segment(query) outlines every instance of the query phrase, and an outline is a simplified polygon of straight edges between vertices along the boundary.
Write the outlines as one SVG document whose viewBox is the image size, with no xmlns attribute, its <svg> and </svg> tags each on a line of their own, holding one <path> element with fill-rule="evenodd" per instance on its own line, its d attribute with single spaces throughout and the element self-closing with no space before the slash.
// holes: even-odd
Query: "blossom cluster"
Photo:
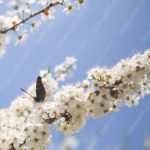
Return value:
<svg viewBox="0 0 150 150">
<path fill-rule="evenodd" d="M 67 57 L 65 61 L 63 62 L 65 63 L 61 63 L 61 64 L 56 66 L 54 70 L 55 74 L 55 79 L 58 81 L 63 81 L 66 77 L 67 76 L 72 74 L 72 71 L 76 69 L 76 60 L 77 62 L 76 58 L 72 57 Z"/>
<path fill-rule="evenodd" d="M 55 18 L 55 13 L 56 9 L 58 6 L 62 6 L 63 11 L 65 14 L 69 14 L 71 12 L 76 8 L 80 8 L 81 4 L 82 6 L 86 0 L 11 0 L 9 3 L 10 11 L 7 11 L 4 15 L 0 15 L 0 56 L 3 56 L 5 52 L 6 46 L 9 42 L 10 36 L 11 35 L 7 32 L 12 31 L 17 35 L 16 39 L 15 44 L 20 44 L 24 42 L 27 39 L 29 31 L 33 32 L 41 25 L 42 21 L 46 20 L 50 20 Z M 7 4 L 2 1 L 4 0 L 1 0 L 0 3 L 1 5 L 5 5 Z M 29 27 L 24 27 L 23 25 L 27 23 L 28 25 L 29 23 Z M 38 20 L 35 21 L 35 17 L 39 17 Z"/>
<path fill-rule="evenodd" d="M 102 68 L 96 67 L 93 68 L 88 71 L 88 78 L 91 82 L 90 85 L 90 90 L 87 94 L 87 98 L 88 112 L 89 115 L 95 117 L 100 116 L 112 111 L 118 111 L 120 107 L 123 103 L 130 107 L 139 103 L 140 98 L 141 98 L 146 94 L 150 94 L 150 50 L 148 50 L 142 55 L 139 53 L 133 56 L 132 59 L 121 60 L 119 63 L 110 69 L 106 68 Z"/>
<path fill-rule="evenodd" d="M 124 104 L 130 107 L 138 104 L 140 99 L 147 94 L 150 94 L 150 48 L 142 54 L 135 54 L 131 59 L 122 60 L 112 68 L 99 68 L 98 66 L 91 69 L 87 72 L 87 78 L 83 81 L 79 83 L 68 85 L 64 85 L 61 87 L 58 86 L 58 80 L 54 77 L 46 70 L 40 72 L 41 79 L 46 91 L 46 95 L 44 100 L 40 103 L 36 102 L 33 97 L 36 96 L 36 83 L 32 84 L 27 91 L 30 95 L 24 93 L 13 101 L 10 107 L 5 109 L 0 110 L 0 150 L 42 150 L 46 149 L 47 145 L 51 139 L 51 135 L 50 124 L 54 123 L 57 130 L 67 135 L 71 135 L 78 131 L 85 125 L 87 116 L 92 118 L 101 117 L 114 111 L 114 112 L 118 111 L 120 107 Z M 67 64 L 72 64 L 74 58 L 70 58 Z M 63 68 L 66 61 L 57 68 Z"/>
<path fill-rule="evenodd" d="M 0 142 L 0 150 L 10 150 L 14 149 L 19 150 L 44 150 L 49 142 L 51 138 L 50 137 L 50 129 L 49 124 L 46 123 L 40 115 L 39 109 L 39 105 L 35 102 L 33 98 L 35 95 L 35 83 L 28 88 L 27 92 L 31 94 L 32 96 L 28 95 L 25 93 L 15 99 L 12 103 L 9 109 L 4 109 L 0 110 L 0 135 L 1 133 Z M 47 70 L 44 70 L 40 72 L 40 76 L 42 77 L 42 81 L 44 85 L 46 92 L 45 103 L 51 99 L 53 93 L 57 88 L 57 84 L 55 81 L 48 72 Z"/>
</svg>

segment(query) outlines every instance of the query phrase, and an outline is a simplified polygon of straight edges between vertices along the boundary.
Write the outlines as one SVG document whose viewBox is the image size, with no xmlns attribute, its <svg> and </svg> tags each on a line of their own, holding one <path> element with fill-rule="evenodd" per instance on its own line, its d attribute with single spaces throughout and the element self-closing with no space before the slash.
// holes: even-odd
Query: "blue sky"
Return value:
<svg viewBox="0 0 150 150">
<path fill-rule="evenodd" d="M 145 49 L 150 48 L 150 21 L 149 17 L 150 13 L 150 1 L 148 0 L 88 0 L 86 4 L 82 9 L 75 11 L 70 15 L 66 16 L 59 10 L 56 14 L 56 19 L 45 23 L 42 26 L 34 35 L 30 35 L 27 41 L 21 46 L 15 46 L 11 43 L 7 48 L 6 56 L 0 60 L 0 66 L 1 70 L 0 77 L 0 108 L 8 106 L 15 97 L 21 93 L 20 87 L 27 88 L 36 78 L 40 70 L 45 68 L 50 65 L 52 68 L 64 60 L 66 56 L 75 56 L 78 60 L 77 64 L 78 66 L 74 77 L 66 81 L 66 83 L 70 83 L 83 80 L 86 76 L 86 71 L 95 65 L 111 67 L 123 58 L 130 57 L 135 53 L 139 51 L 144 52 Z M 85 150 L 90 147 L 90 143 L 95 139 L 94 144 L 94 150 L 124 150 L 119 148 L 121 144 L 128 145 L 128 150 L 143 150 L 143 141 L 145 137 L 150 137 L 150 120 L 149 116 L 150 110 L 149 96 L 146 96 L 137 107 L 130 109 L 124 106 L 119 113 L 114 113 L 106 117 L 97 119 L 97 120 L 88 119 L 86 126 L 76 135 L 80 141 L 80 145 L 77 150 Z M 54 130 L 53 143 L 57 144 L 61 143 L 63 136 Z"/>
</svg>

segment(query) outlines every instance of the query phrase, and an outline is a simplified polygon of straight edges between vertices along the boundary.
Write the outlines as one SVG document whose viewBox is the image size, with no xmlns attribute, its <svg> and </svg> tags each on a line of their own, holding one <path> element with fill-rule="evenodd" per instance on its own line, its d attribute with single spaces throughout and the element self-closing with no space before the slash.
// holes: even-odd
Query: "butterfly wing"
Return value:
<svg viewBox="0 0 150 150">
<path fill-rule="evenodd" d="M 37 77 L 36 86 L 36 97 L 35 101 L 37 102 L 41 102 L 44 101 L 46 95 L 46 91 L 42 82 L 42 78 L 39 76 Z"/>
</svg>

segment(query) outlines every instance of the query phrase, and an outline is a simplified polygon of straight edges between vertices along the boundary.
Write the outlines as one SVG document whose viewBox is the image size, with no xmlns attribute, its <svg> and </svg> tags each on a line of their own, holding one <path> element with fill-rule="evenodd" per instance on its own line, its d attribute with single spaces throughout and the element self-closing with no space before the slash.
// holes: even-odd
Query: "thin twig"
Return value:
<svg viewBox="0 0 150 150">
<path fill-rule="evenodd" d="M 51 3 L 46 7 L 41 10 L 37 11 L 36 13 L 32 14 L 18 23 L 9 28 L 5 30 L 1 30 L 0 32 L 1 34 L 5 34 L 9 31 L 14 30 L 19 26 L 22 24 L 26 23 L 27 21 L 36 16 L 40 14 L 45 12 L 45 11 L 50 9 L 50 8 L 55 6 L 58 5 L 63 5 L 63 3 L 62 3 L 57 2 L 53 4 Z"/>
</svg>

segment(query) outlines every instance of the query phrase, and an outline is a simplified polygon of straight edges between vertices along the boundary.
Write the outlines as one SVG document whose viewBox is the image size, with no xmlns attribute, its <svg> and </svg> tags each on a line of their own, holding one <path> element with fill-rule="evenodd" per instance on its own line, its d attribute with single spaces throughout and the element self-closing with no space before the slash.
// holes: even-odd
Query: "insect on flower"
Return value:
<svg viewBox="0 0 150 150">
<path fill-rule="evenodd" d="M 21 90 L 31 96 L 35 101 L 36 102 L 41 103 L 39 102 L 43 102 L 46 96 L 46 91 L 42 82 L 42 78 L 39 76 L 37 77 L 36 86 L 36 97 L 33 96 L 23 89 L 21 87 Z"/>
</svg>

